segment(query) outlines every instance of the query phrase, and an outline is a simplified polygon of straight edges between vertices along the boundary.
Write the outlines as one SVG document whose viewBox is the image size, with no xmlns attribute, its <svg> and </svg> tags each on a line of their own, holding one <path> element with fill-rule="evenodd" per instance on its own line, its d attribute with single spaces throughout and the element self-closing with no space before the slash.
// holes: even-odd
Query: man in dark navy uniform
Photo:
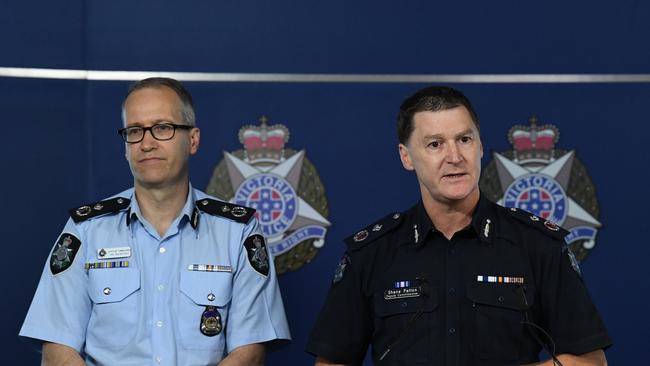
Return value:
<svg viewBox="0 0 650 366">
<path fill-rule="evenodd" d="M 603 349 L 611 346 L 611 340 L 583 282 L 575 259 L 563 239 L 567 232 L 553 223 L 521 210 L 504 208 L 487 200 L 479 191 L 480 164 L 483 153 L 478 119 L 468 99 L 459 91 L 445 87 L 431 87 L 419 91 L 402 103 L 398 117 L 399 154 L 404 168 L 416 172 L 422 200 L 406 212 L 392 213 L 346 239 L 348 248 L 337 268 L 328 296 L 308 342 L 307 351 L 317 356 L 316 365 L 360 365 L 370 344 L 374 363 L 381 365 L 607 365 Z M 538 363 L 542 349 L 552 356 L 548 361 Z"/>
</svg>

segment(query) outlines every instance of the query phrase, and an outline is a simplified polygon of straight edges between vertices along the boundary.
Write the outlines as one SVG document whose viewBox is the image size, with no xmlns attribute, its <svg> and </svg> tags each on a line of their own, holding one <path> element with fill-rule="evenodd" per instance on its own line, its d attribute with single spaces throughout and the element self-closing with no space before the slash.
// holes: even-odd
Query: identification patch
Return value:
<svg viewBox="0 0 650 366">
<path fill-rule="evenodd" d="M 53 275 L 55 275 L 68 269 L 72 264 L 81 244 L 80 239 L 69 233 L 62 233 L 52 251 L 50 259 L 50 268 Z"/>
<path fill-rule="evenodd" d="M 254 234 L 245 240 L 244 245 L 247 251 L 248 257 L 248 261 L 255 271 L 264 276 L 268 276 L 270 268 L 268 256 L 264 237 L 258 234 Z"/>
<path fill-rule="evenodd" d="M 419 286 L 417 287 L 408 287 L 402 288 L 388 289 L 384 291 L 384 300 L 391 300 L 417 297 L 421 296 L 421 290 Z"/>
<path fill-rule="evenodd" d="M 127 258 L 131 256 L 131 247 L 114 247 L 112 248 L 102 248 L 97 250 L 97 259 L 108 259 Z"/>
</svg>

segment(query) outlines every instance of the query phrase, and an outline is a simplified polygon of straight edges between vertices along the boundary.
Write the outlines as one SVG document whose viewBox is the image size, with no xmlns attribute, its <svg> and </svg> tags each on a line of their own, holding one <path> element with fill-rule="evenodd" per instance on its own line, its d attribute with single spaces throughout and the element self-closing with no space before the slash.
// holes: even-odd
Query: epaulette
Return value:
<svg viewBox="0 0 650 366">
<path fill-rule="evenodd" d="M 564 240 L 564 237 L 570 233 L 563 228 L 556 224 L 546 220 L 527 211 L 521 209 L 515 208 L 505 208 L 503 209 L 513 217 L 525 223 L 526 224 L 535 228 L 550 236 L 560 240 Z"/>
<path fill-rule="evenodd" d="M 399 213 L 394 213 L 386 216 L 380 220 L 366 227 L 355 234 L 344 239 L 344 241 L 347 245 L 349 251 L 355 251 L 360 249 L 371 243 L 377 239 L 397 228 L 401 222 L 403 214 Z"/>
<path fill-rule="evenodd" d="M 70 209 L 69 212 L 71 217 L 76 224 L 92 218 L 110 213 L 115 213 L 128 207 L 130 203 L 129 199 L 121 197 L 115 197 L 115 198 L 84 205 Z"/>
<path fill-rule="evenodd" d="M 243 206 L 236 205 L 212 199 L 205 198 L 195 202 L 197 208 L 200 210 L 209 214 L 224 217 L 240 223 L 247 223 L 255 213 L 255 209 Z"/>
</svg>

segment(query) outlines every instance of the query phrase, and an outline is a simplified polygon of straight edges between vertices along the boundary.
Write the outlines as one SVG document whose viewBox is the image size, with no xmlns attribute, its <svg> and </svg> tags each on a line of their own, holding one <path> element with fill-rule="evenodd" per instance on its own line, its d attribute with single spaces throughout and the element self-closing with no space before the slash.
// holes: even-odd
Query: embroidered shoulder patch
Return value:
<svg viewBox="0 0 650 366">
<path fill-rule="evenodd" d="M 200 210 L 209 214 L 224 217 L 240 223 L 247 223 L 255 213 L 255 209 L 243 206 L 236 205 L 216 200 L 205 198 L 195 202 L 197 208 Z"/>
<path fill-rule="evenodd" d="M 353 235 L 345 239 L 344 242 L 348 245 L 348 249 L 351 251 L 357 250 L 363 247 L 398 227 L 402 220 L 402 213 L 394 213 L 386 216 L 375 223 L 364 228 Z"/>
<path fill-rule="evenodd" d="M 513 217 L 526 224 L 535 228 L 548 235 L 557 239 L 564 240 L 564 237 L 570 233 L 556 224 L 546 220 L 542 218 L 524 210 L 516 208 L 505 208 L 503 209 Z"/>
<path fill-rule="evenodd" d="M 335 284 L 341 281 L 345 273 L 346 269 L 350 264 L 351 262 L 350 257 L 346 254 L 344 254 L 344 255 L 339 262 L 335 271 L 334 277 L 332 283 Z"/>
<path fill-rule="evenodd" d="M 249 263 L 255 271 L 264 276 L 268 276 L 270 267 L 269 258 L 267 252 L 265 240 L 263 236 L 258 234 L 254 234 L 249 237 L 245 240 L 244 245 L 246 249 Z"/>
<path fill-rule="evenodd" d="M 114 213 L 127 208 L 130 203 L 129 199 L 121 197 L 117 197 L 110 199 L 73 208 L 68 211 L 75 224 L 89 219 L 95 217 L 110 213 Z"/>
<path fill-rule="evenodd" d="M 570 261 L 572 267 L 575 272 L 581 277 L 582 275 L 578 262 L 574 254 L 569 246 L 568 245 L 563 248 L 563 251 L 566 251 L 568 257 Z"/>
<path fill-rule="evenodd" d="M 50 259 L 50 269 L 52 274 L 55 275 L 64 271 L 71 266 L 78 251 L 81 245 L 80 240 L 72 234 L 68 233 L 62 233 L 57 242 L 53 247 Z"/>
</svg>

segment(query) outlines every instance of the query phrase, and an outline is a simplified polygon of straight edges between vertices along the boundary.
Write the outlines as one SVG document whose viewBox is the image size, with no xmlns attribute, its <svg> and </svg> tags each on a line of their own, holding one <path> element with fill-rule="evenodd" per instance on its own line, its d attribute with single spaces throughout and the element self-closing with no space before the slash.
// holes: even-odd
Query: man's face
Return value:
<svg viewBox="0 0 650 366">
<path fill-rule="evenodd" d="M 187 181 L 189 156 L 195 154 L 198 150 L 200 135 L 198 128 L 188 130 L 176 129 L 174 136 L 171 140 L 163 141 L 156 140 L 149 131 L 145 132 L 143 141 L 126 145 L 126 158 L 129 163 L 136 185 L 147 188 L 164 188 Z M 148 127 L 163 122 L 170 122 L 176 124 L 184 124 L 181 114 L 181 104 L 180 100 L 174 91 L 166 87 L 159 87 L 155 88 L 146 88 L 135 91 L 127 99 L 124 106 L 125 116 L 125 127 L 137 126 Z"/>
<path fill-rule="evenodd" d="M 478 183 L 481 169 L 480 162 L 483 154 L 483 150 L 478 131 L 473 122 L 469 113 L 465 107 L 460 106 L 456 108 L 434 112 L 418 112 L 413 116 L 414 129 L 406 145 L 399 144 L 400 157 L 404 167 L 408 170 L 415 170 L 421 189 L 422 195 L 428 194 L 433 201 L 445 204 L 451 204 L 459 202 L 478 193 Z"/>
</svg>

